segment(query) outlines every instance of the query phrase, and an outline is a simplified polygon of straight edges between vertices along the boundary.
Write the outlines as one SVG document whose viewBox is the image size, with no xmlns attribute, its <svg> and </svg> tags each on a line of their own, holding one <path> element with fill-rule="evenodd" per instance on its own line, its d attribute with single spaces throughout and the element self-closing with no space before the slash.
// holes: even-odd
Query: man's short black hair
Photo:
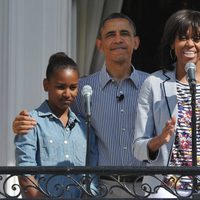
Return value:
<svg viewBox="0 0 200 200">
<path fill-rule="evenodd" d="M 127 19 L 131 26 L 133 31 L 133 34 L 136 35 L 136 26 L 134 22 L 126 15 L 122 13 L 113 13 L 111 14 L 104 19 L 100 27 L 98 38 L 101 38 L 101 30 L 104 26 L 107 21 L 113 19 L 121 19 L 119 18 L 123 19 Z"/>
</svg>

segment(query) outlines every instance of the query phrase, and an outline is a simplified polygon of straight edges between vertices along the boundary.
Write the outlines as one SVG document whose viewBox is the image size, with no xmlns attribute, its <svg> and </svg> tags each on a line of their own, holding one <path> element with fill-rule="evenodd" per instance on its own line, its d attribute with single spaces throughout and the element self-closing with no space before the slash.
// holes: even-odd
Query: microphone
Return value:
<svg viewBox="0 0 200 200">
<path fill-rule="evenodd" d="M 85 111 L 87 116 L 90 117 L 91 115 L 91 102 L 92 88 L 90 85 L 85 85 L 82 89 L 82 91 L 81 92 L 84 98 L 85 102 Z"/>
<path fill-rule="evenodd" d="M 75 118 L 75 120 L 69 124 L 69 127 L 70 131 L 76 126 L 74 125 L 78 122 Z"/>
<path fill-rule="evenodd" d="M 190 88 L 191 92 L 194 91 L 195 91 L 196 80 L 195 76 L 196 66 L 194 63 L 190 62 L 188 62 L 185 66 L 185 70 L 187 74 L 187 78 Z"/>
<path fill-rule="evenodd" d="M 194 63 L 190 62 L 188 62 L 185 66 L 185 70 L 187 74 L 187 77 L 190 88 L 190 92 L 192 93 L 195 93 L 196 91 L 196 80 L 195 76 L 196 66 Z"/>
<path fill-rule="evenodd" d="M 119 102 L 123 100 L 124 98 L 124 94 L 120 94 L 120 95 L 116 97 Z"/>
<path fill-rule="evenodd" d="M 191 83 L 192 81 L 195 85 L 196 84 L 196 80 L 195 76 L 196 66 L 194 63 L 190 62 L 188 62 L 185 66 L 185 70 L 187 73 L 188 82 Z"/>
</svg>

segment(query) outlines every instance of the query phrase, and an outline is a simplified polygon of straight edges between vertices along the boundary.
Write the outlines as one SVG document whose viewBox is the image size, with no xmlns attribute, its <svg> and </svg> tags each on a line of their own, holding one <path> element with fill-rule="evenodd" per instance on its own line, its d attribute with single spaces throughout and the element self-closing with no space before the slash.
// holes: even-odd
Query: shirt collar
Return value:
<svg viewBox="0 0 200 200">
<path fill-rule="evenodd" d="M 112 77 L 109 75 L 106 69 L 106 66 L 105 63 L 100 72 L 99 78 L 101 89 L 103 89 L 106 85 L 107 84 L 111 81 L 113 81 Z M 139 84 L 139 80 L 138 76 L 139 78 L 138 71 L 133 67 L 135 66 L 131 65 L 132 69 L 132 72 L 130 76 L 125 79 L 130 79 L 134 85 L 138 88 L 140 83 Z"/>
<path fill-rule="evenodd" d="M 37 110 L 38 112 L 38 116 L 43 117 L 48 116 L 52 116 L 56 118 L 58 118 L 51 110 L 48 104 L 47 100 L 45 100 L 40 106 Z M 69 120 L 68 124 L 70 124 L 74 122 L 75 121 L 81 122 L 80 121 L 76 115 L 74 115 L 76 114 L 72 112 L 70 108 L 69 109 Z"/>
</svg>

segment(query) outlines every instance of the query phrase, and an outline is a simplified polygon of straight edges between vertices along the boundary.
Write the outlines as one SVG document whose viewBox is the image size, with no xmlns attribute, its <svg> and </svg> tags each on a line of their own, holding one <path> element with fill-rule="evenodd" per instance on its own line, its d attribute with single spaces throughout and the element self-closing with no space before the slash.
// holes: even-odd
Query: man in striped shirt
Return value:
<svg viewBox="0 0 200 200">
<path fill-rule="evenodd" d="M 132 143 L 134 135 L 134 123 L 135 119 L 138 95 L 140 90 L 141 85 L 148 74 L 137 70 L 131 65 L 132 52 L 137 49 L 139 45 L 139 39 L 136 35 L 136 29 L 134 23 L 125 15 L 117 13 L 113 13 L 103 21 L 97 41 L 97 45 L 100 51 L 104 52 L 105 60 L 105 64 L 101 70 L 80 80 L 79 85 L 79 92 L 84 85 L 91 85 L 93 92 L 91 99 L 92 104 L 91 107 L 91 124 L 93 127 L 98 138 L 99 158 L 99 166 L 140 166 L 141 163 L 133 157 L 132 150 Z M 74 106 L 74 110 L 84 116 L 85 115 L 83 95 L 79 94 L 76 100 L 76 106 Z"/>
<path fill-rule="evenodd" d="M 100 71 L 81 79 L 79 83 L 79 93 L 75 102 L 72 108 L 74 112 L 85 116 L 84 101 L 83 97 L 80 92 L 84 85 L 91 85 L 93 92 L 91 99 L 91 125 L 95 130 L 96 135 L 98 139 L 99 159 L 99 166 L 140 166 L 143 164 L 133 157 L 132 148 L 132 143 L 134 136 L 135 121 L 138 96 L 143 82 L 148 75 L 147 73 L 137 70 L 132 66 L 131 61 L 133 52 L 139 47 L 139 38 L 136 34 L 136 29 L 135 25 L 131 19 L 125 15 L 120 13 L 113 13 L 104 20 L 100 29 L 99 36 L 96 43 L 99 50 L 103 52 L 105 57 L 105 63 L 103 67 Z M 26 129 L 34 127 L 35 122 L 25 117 L 18 115 L 13 123 L 13 128 L 14 132 L 26 133 Z M 112 197 L 117 197 L 120 195 L 116 194 L 117 195 Z"/>
</svg>

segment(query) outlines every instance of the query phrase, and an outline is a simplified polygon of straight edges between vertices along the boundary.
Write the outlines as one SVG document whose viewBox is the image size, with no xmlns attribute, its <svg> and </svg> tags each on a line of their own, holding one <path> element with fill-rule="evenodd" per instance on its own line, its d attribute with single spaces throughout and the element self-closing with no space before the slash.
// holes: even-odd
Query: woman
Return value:
<svg viewBox="0 0 200 200">
<path fill-rule="evenodd" d="M 200 12 L 191 10 L 180 10 L 170 16 L 166 23 L 163 36 L 161 42 L 161 59 L 162 69 L 149 76 L 145 81 L 142 87 L 138 103 L 138 111 L 136 121 L 134 145 L 134 154 L 137 159 L 147 162 L 149 166 L 192 166 L 191 114 L 191 88 L 188 83 L 185 67 L 188 62 L 194 63 L 196 66 L 196 104 L 197 128 L 196 132 L 197 136 L 197 143 L 199 142 L 200 130 L 199 131 L 200 103 Z M 183 192 L 191 190 L 191 181 L 188 176 L 185 180 L 180 180 L 176 188 L 181 196 L 186 194 Z M 175 196 L 171 194 L 164 189 L 160 188 L 157 193 L 150 196 L 155 198 L 158 197 L 174 198 Z M 152 186 L 161 185 L 154 177 L 145 177 L 144 182 Z M 164 180 L 169 180 L 176 181 L 176 177 L 160 177 L 166 184 L 174 189 L 174 185 Z M 197 148 L 197 155 L 200 155 L 200 149 Z M 200 162 L 196 164 L 200 165 Z"/>
</svg>

